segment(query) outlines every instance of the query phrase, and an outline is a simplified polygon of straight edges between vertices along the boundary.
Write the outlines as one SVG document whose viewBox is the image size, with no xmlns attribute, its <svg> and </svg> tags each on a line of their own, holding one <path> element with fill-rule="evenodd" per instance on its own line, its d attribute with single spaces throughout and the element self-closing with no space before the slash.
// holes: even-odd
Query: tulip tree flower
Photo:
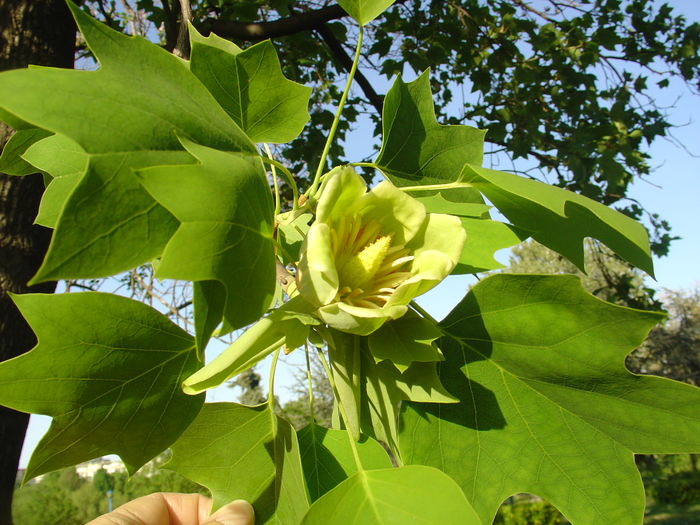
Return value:
<svg viewBox="0 0 700 525">
<path fill-rule="evenodd" d="M 311 226 L 302 247 L 296 284 L 301 296 L 315 308 L 315 315 L 332 328 L 358 335 L 369 335 L 387 321 L 404 315 L 411 300 L 432 288 L 452 272 L 462 251 L 466 235 L 458 218 L 443 214 L 428 214 L 421 203 L 385 180 L 369 191 L 364 181 L 351 167 L 339 167 L 330 172 L 317 206 L 315 222 Z"/>
</svg>

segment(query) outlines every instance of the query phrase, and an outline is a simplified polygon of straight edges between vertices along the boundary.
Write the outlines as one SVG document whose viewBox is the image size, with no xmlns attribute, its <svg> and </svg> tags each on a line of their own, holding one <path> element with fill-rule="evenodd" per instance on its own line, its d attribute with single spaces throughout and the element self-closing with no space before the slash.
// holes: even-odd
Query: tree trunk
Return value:
<svg viewBox="0 0 700 525">
<path fill-rule="evenodd" d="M 9 359 L 29 350 L 36 342 L 34 335 L 9 298 L 7 292 L 21 293 L 32 292 L 53 292 L 56 283 L 46 283 L 29 288 L 26 284 L 42 262 L 50 237 L 50 230 L 33 224 L 44 187 L 41 175 L 13 177 L 0 173 L 0 360 Z M 72 68 L 74 63 L 75 25 L 63 0 L 0 0 L 0 70 L 23 68 L 30 64 Z M 11 525 L 11 503 L 17 468 L 29 416 L 0 406 L 0 525 Z M 0 150 L 14 131 L 0 123 Z"/>
</svg>

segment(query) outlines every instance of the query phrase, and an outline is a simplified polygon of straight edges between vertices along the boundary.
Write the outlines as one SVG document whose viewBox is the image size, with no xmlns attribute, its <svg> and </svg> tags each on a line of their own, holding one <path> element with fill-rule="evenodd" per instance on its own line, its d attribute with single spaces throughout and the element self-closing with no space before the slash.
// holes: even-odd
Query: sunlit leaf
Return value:
<svg viewBox="0 0 700 525">
<path fill-rule="evenodd" d="M 90 157 L 90 166 L 66 202 L 45 261 L 34 281 L 64 278 L 86 278 L 108 275 L 129 269 L 159 255 L 176 226 L 174 219 L 143 190 L 133 176 L 132 169 L 161 164 L 185 164 L 188 158 L 177 138 L 176 133 L 202 144 L 225 150 L 254 152 L 252 143 L 181 60 L 159 47 L 140 37 L 127 37 L 96 21 L 79 8 L 69 3 L 80 30 L 100 65 L 97 71 L 66 70 L 46 67 L 8 71 L 0 73 L 0 107 L 37 127 L 67 136 L 79 145 Z"/>
<path fill-rule="evenodd" d="M 39 341 L 36 347 L 28 353 L 0 364 L 0 403 L 15 409 L 54 417 L 50 428 L 37 447 L 27 467 L 26 479 L 108 454 L 119 454 L 131 474 L 171 444 L 198 414 L 204 400 L 203 396 L 187 396 L 180 391 L 180 382 L 198 366 L 192 338 L 158 312 L 146 305 L 117 295 L 87 292 L 72 294 L 48 295 L 16 295 L 13 299 L 35 332 Z"/>
<path fill-rule="evenodd" d="M 261 42 L 242 51 L 233 44 L 214 35 L 204 38 L 191 25 L 190 34 L 192 46 L 190 69 L 202 82 L 231 117 L 254 142 L 284 143 L 293 140 L 302 130 L 309 118 L 308 107 L 311 88 L 293 82 L 284 77 L 275 49 L 270 41 Z"/>
<path fill-rule="evenodd" d="M 4 173 L 9 175 L 22 176 L 37 173 L 37 168 L 22 158 L 22 156 L 31 145 L 52 134 L 44 129 L 31 128 L 33 129 L 19 130 L 14 133 L 3 147 L 0 157 L 0 173 Z"/>
<path fill-rule="evenodd" d="M 350 445 L 347 432 L 343 430 L 337 430 L 321 427 L 315 424 L 309 424 L 297 432 L 302 463 L 308 489 L 313 502 L 344 480 L 357 472 L 357 466 Z M 387 453 L 379 443 L 371 438 L 363 437 L 356 444 L 363 468 L 372 469 L 391 468 L 391 462 Z"/>
<path fill-rule="evenodd" d="M 647 232 L 641 224 L 614 210 L 580 195 L 552 186 L 512 174 L 473 166 L 465 166 L 460 178 L 483 193 L 515 226 L 527 230 L 534 239 L 565 256 L 580 268 L 584 270 L 584 237 L 592 237 L 601 241 L 625 260 L 653 275 L 653 268 Z"/>
<path fill-rule="evenodd" d="M 363 471 L 359 472 L 336 487 L 314 503 L 302 522 L 303 525 L 339 525 L 354 524 L 391 525 L 417 524 L 426 525 L 481 525 L 481 521 L 455 482 L 437 469 L 421 466 L 408 466 L 399 468 Z"/>
<path fill-rule="evenodd" d="M 275 263 L 272 238 L 273 203 L 260 161 L 250 156 L 220 151 L 198 145 L 183 139 L 183 143 L 191 155 L 201 162 L 195 165 L 153 167 L 138 171 L 139 180 L 157 202 L 174 215 L 181 223 L 164 250 L 157 271 L 157 277 L 202 282 L 218 282 L 225 290 L 224 310 L 213 316 L 215 320 L 222 312 L 232 327 L 239 328 L 257 320 L 271 304 L 275 287 Z M 222 300 L 217 300 L 217 308 L 222 307 Z"/>
<path fill-rule="evenodd" d="M 404 186 L 451 183 L 457 180 L 465 163 L 480 165 L 483 157 L 484 131 L 464 125 L 439 125 L 436 120 L 429 80 L 428 70 L 413 82 L 405 83 L 398 77 L 385 97 L 382 120 L 382 147 L 374 164 L 397 186 Z M 463 195 L 459 197 L 460 201 L 474 203 L 481 202 L 477 191 L 467 188 L 462 188 Z"/>
<path fill-rule="evenodd" d="M 361 25 L 365 25 L 387 10 L 396 0 L 338 0 L 338 4 L 354 19 Z"/>
<path fill-rule="evenodd" d="M 640 344 L 651 327 L 663 316 L 611 305 L 586 293 L 575 276 L 496 275 L 482 280 L 440 324 L 446 335 L 439 344 L 447 360 L 440 367 L 440 378 L 447 389 L 461 400 L 457 405 L 410 404 L 403 414 L 400 442 L 404 462 L 437 466 L 458 482 L 484 522 L 490 522 L 502 501 L 512 494 L 529 491 L 555 504 L 574 524 L 605 523 L 640 524 L 644 513 L 644 492 L 633 453 L 675 453 L 700 451 L 700 389 L 657 377 L 633 375 L 624 368 L 624 356 Z"/>
<path fill-rule="evenodd" d="M 253 505 L 256 516 L 255 525 L 277 524 L 282 525 L 294 525 L 300 522 L 309 505 L 295 431 L 288 422 L 272 414 L 267 405 L 251 407 L 229 403 L 206 404 L 195 420 L 172 447 L 173 457 L 165 466 L 210 489 L 214 502 L 214 510 L 236 499 L 245 499 Z"/>
</svg>

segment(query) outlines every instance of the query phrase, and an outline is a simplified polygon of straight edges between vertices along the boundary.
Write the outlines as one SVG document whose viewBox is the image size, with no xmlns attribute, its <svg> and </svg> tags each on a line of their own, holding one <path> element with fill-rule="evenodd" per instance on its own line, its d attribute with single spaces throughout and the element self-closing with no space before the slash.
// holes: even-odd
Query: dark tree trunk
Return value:
<svg viewBox="0 0 700 525">
<path fill-rule="evenodd" d="M 29 350 L 36 342 L 32 332 L 6 293 L 53 292 L 56 283 L 46 283 L 30 288 L 25 285 L 38 268 L 44 256 L 50 236 L 50 230 L 33 225 L 44 186 L 41 175 L 17 177 L 0 174 L 0 360 L 6 360 Z M 74 61 L 75 27 L 64 0 L 0 0 L 0 70 L 22 68 L 32 64 L 72 68 Z M 19 458 L 28 421 L 28 415 L 0 407 L 0 525 L 11 525 L 11 501 Z M 13 130 L 0 123 L 0 149 L 4 146 Z"/>
</svg>

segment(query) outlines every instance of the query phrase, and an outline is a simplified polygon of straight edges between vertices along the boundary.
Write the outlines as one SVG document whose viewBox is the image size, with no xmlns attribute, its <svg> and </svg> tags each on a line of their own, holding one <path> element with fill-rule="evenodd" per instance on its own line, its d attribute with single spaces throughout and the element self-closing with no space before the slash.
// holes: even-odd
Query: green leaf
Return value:
<svg viewBox="0 0 700 525">
<path fill-rule="evenodd" d="M 144 304 L 119 296 L 94 292 L 53 295 L 30 294 L 13 296 L 14 301 L 35 332 L 39 343 L 30 352 L 0 364 L 0 403 L 17 410 L 53 416 L 50 428 L 37 447 L 28 465 L 25 479 L 108 454 L 119 454 L 132 474 L 145 463 L 168 447 L 198 414 L 205 396 L 190 397 L 182 393 L 179 385 L 184 378 L 198 367 L 192 338 L 157 311 Z"/>
<path fill-rule="evenodd" d="M 490 522 L 503 499 L 517 492 L 537 494 L 555 504 L 572 523 L 641 524 L 644 511 L 644 492 L 633 453 L 675 453 L 700 451 L 700 389 L 658 377 L 633 375 L 624 368 L 624 356 L 640 344 L 651 327 L 662 318 L 660 314 L 629 309 L 603 302 L 585 292 L 575 276 L 498 275 L 482 280 L 441 323 L 446 336 L 440 344 L 447 361 L 440 366 L 440 378 L 447 389 L 461 400 L 458 405 L 410 405 L 402 416 L 401 448 L 404 462 L 438 466 L 458 482 L 484 522 Z"/>
<path fill-rule="evenodd" d="M 429 81 L 429 71 L 425 71 L 417 80 L 405 84 L 399 76 L 385 98 L 382 118 L 383 134 L 382 148 L 374 164 L 397 186 L 438 184 L 450 183 L 458 180 L 462 167 L 466 163 L 480 165 L 483 158 L 484 131 L 461 125 L 444 126 L 437 124 Z M 460 201 L 474 203 L 482 202 L 477 192 L 469 188 L 461 188 L 463 195 L 459 197 Z"/>
<path fill-rule="evenodd" d="M 653 265 L 650 253 L 647 232 L 641 224 L 614 210 L 580 195 L 549 185 L 508 173 L 466 165 L 460 179 L 470 184 L 482 193 L 517 227 L 529 231 L 532 237 L 546 246 L 562 254 L 584 271 L 584 257 L 583 238 L 592 237 L 603 242 L 622 258 L 653 276 Z"/>
<path fill-rule="evenodd" d="M 204 38 L 190 25 L 190 37 L 192 45 L 190 69 L 209 90 L 223 108 L 254 142 L 286 143 L 297 137 L 309 119 L 308 106 L 312 89 L 284 78 L 274 46 L 269 40 L 258 43 L 242 51 L 237 46 L 214 35 Z"/>
<path fill-rule="evenodd" d="M 254 146 L 183 62 L 163 49 L 139 37 L 128 37 L 110 29 L 90 17 L 77 6 L 69 4 L 80 30 L 101 65 L 97 71 L 86 71 L 40 68 L 7 71 L 0 74 L 0 105 L 4 110 L 35 126 L 64 135 L 76 142 L 90 157 L 90 167 L 66 203 L 46 258 L 34 281 L 64 278 L 85 278 L 109 275 L 128 269 L 158 256 L 176 225 L 172 217 L 143 190 L 133 176 L 132 169 L 150 165 L 187 163 L 187 158 L 175 133 L 204 145 L 225 150 L 254 152 Z"/>
<path fill-rule="evenodd" d="M 363 352 L 362 369 L 364 387 L 361 398 L 362 432 L 387 444 L 400 462 L 401 458 L 398 445 L 399 403 L 404 400 L 410 400 L 418 402 L 453 403 L 459 400 L 443 388 L 436 370 L 436 364 L 432 362 L 414 362 L 403 374 L 387 360 L 377 364 L 372 357 Z"/>
<path fill-rule="evenodd" d="M 376 331 L 368 336 L 368 348 L 377 363 L 388 359 L 400 372 L 404 372 L 413 362 L 429 362 L 440 361 L 444 359 L 440 351 L 432 342 L 442 335 L 440 331 L 432 322 L 407 312 L 403 317 L 386 323 Z"/>
<path fill-rule="evenodd" d="M 452 274 L 460 274 L 475 273 L 505 267 L 493 257 L 496 251 L 513 246 L 528 238 L 530 233 L 508 224 L 496 221 L 466 217 L 460 217 L 462 225 L 467 233 L 465 244 L 458 263 Z"/>
<path fill-rule="evenodd" d="M 79 145 L 67 137 L 57 133 L 34 144 L 24 153 L 23 158 L 38 168 L 50 174 L 53 178 L 46 188 L 42 198 L 38 214 L 35 223 L 52 228 L 56 227 L 57 222 L 66 201 L 86 171 L 89 163 L 89 157 Z"/>
<path fill-rule="evenodd" d="M 481 521 L 455 482 L 437 469 L 421 466 L 408 466 L 399 468 L 363 471 L 359 472 L 339 485 L 313 504 L 302 521 L 302 525 L 343 525 L 350 524 L 395 525 L 413 524 L 434 525 L 481 525 Z"/>
<path fill-rule="evenodd" d="M 225 304 L 223 314 L 233 328 L 238 328 L 256 321 L 271 304 L 275 288 L 275 260 L 272 237 L 273 204 L 262 166 L 258 159 L 246 155 L 224 152 L 198 145 L 183 139 L 183 143 L 192 156 L 201 162 L 196 165 L 153 167 L 138 171 L 138 178 L 155 200 L 172 213 L 181 222 L 179 227 L 166 246 L 157 270 L 157 277 L 185 280 L 196 282 L 217 281 L 225 290 Z"/>
<path fill-rule="evenodd" d="M 356 21 L 363 26 L 373 20 L 389 8 L 397 0 L 338 0 L 338 4 Z"/>
<path fill-rule="evenodd" d="M 309 424 L 297 432 L 302 463 L 307 486 L 309 490 L 311 501 L 316 500 L 344 480 L 357 472 L 357 468 L 348 438 L 347 430 L 339 430 L 329 429 L 313 424 Z M 370 469 L 392 468 L 389 456 L 381 445 L 371 438 L 362 436 L 361 440 L 355 443 L 364 469 Z"/>
<path fill-rule="evenodd" d="M 199 415 L 172 447 L 173 457 L 165 466 L 210 489 L 216 509 L 236 499 L 246 499 L 255 507 L 256 525 L 276 524 L 283 525 L 294 525 L 300 522 L 309 505 L 308 496 L 303 475 L 297 439 L 294 430 L 288 422 L 272 414 L 267 405 L 250 407 L 229 403 L 205 404 Z"/>
<path fill-rule="evenodd" d="M 50 135 L 50 132 L 42 129 L 33 128 L 29 129 L 16 131 L 10 138 L 3 148 L 0 157 L 0 173 L 17 176 L 22 176 L 37 173 L 37 168 L 26 161 L 22 157 L 26 150 L 33 144 Z"/>
<path fill-rule="evenodd" d="M 184 381 L 183 386 L 184 391 L 190 394 L 195 394 L 216 386 L 236 375 L 248 369 L 275 350 L 284 345 L 290 348 L 295 348 L 299 341 L 307 337 L 309 330 L 297 317 L 289 316 L 287 312 L 296 308 L 301 308 L 305 303 L 301 297 L 297 296 L 278 308 L 274 310 L 247 329 L 226 349 L 211 362 Z"/>
<path fill-rule="evenodd" d="M 361 340 L 359 336 L 332 329 L 320 331 L 328 345 L 328 351 L 329 363 L 334 382 L 336 386 L 338 398 L 336 404 L 342 404 L 347 419 L 344 423 L 356 442 L 360 439 L 360 411 L 361 377 Z"/>
<path fill-rule="evenodd" d="M 454 190 L 434 192 L 421 192 L 411 195 L 424 205 L 427 213 L 441 213 L 454 215 L 462 217 L 488 218 L 488 211 L 491 207 L 484 203 L 480 195 L 476 195 L 476 202 L 459 202 L 465 198 L 463 194 L 465 188 L 460 188 L 459 191 Z M 447 199 L 448 196 L 458 200 Z M 473 192 L 467 196 L 475 196 Z"/>
</svg>

